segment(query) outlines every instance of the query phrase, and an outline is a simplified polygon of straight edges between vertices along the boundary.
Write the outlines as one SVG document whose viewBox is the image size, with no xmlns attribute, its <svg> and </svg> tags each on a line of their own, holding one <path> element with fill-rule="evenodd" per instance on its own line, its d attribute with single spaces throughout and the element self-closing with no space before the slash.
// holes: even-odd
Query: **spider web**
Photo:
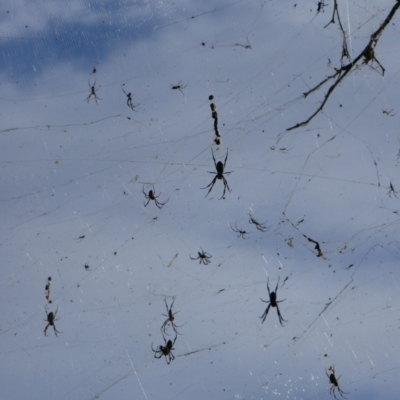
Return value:
<svg viewBox="0 0 400 400">
<path fill-rule="evenodd" d="M 336 23 L 325 27 L 332 15 L 333 0 L 317 15 L 317 2 L 233 1 L 212 2 L 88 2 L 50 3 L 5 1 L 2 10 L 1 129 L 2 192 L 1 196 L 2 246 L 1 397 L 52 399 L 204 399 L 265 399 L 275 395 L 293 399 L 328 398 L 330 385 L 325 373 L 333 365 L 347 399 L 397 398 L 397 380 L 400 369 L 398 346 L 399 208 L 400 202 L 398 113 L 399 107 L 398 28 L 396 15 L 375 48 L 375 55 L 386 69 L 384 78 L 376 62 L 358 67 L 336 89 L 322 111 L 305 128 L 286 130 L 311 115 L 323 100 L 324 91 L 302 96 L 341 66 L 342 33 Z M 351 54 L 358 54 L 387 16 L 395 1 L 337 2 Z M 165 298 L 170 305 L 174 297 L 175 323 L 179 326 L 171 364 L 156 358 L 150 348 L 165 344 L 160 328 L 165 320 Z M 227 151 L 226 178 L 232 191 L 220 200 L 224 184 L 218 179 L 209 196 L 204 189 L 215 176 L 211 147 L 217 161 L 224 161 Z M 268 277 L 272 291 L 280 277 L 277 300 L 285 322 L 283 328 L 273 307 L 262 325 L 260 318 L 266 307 Z M 51 326 L 44 337 L 46 303 L 49 311 L 57 310 L 57 338 Z M 164 206 L 160 211 L 151 200 L 146 208 L 143 193 L 153 189 Z M 216 145 L 211 103 L 216 107 L 221 144 Z M 193 260 L 202 249 L 212 256 L 208 266 Z M 84 102 L 94 81 L 99 101 Z M 129 108 L 122 88 L 133 96 L 134 111 Z M 265 233 L 249 222 L 250 216 L 267 227 Z M 174 331 L 169 327 L 165 340 L 174 340 Z M 248 232 L 244 240 L 231 227 Z M 182 91 L 170 89 L 181 84 Z"/>
</svg>

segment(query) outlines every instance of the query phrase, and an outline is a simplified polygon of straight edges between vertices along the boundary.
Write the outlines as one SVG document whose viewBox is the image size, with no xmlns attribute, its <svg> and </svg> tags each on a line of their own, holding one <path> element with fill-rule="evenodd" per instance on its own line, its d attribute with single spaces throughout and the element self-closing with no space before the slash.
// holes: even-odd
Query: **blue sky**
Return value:
<svg viewBox="0 0 400 400">
<path fill-rule="evenodd" d="M 330 399 L 330 385 L 325 371 L 333 365 L 341 387 L 348 399 L 396 398 L 399 367 L 398 326 L 399 199 L 389 186 L 400 192 L 398 119 L 399 115 L 398 14 L 379 40 L 374 53 L 386 69 L 384 78 L 375 64 L 359 65 L 336 89 L 322 112 L 305 127 L 290 131 L 286 129 L 306 119 L 320 105 L 328 86 L 305 98 L 301 95 L 339 68 L 343 37 L 336 23 L 324 28 L 332 16 L 333 0 L 317 15 L 316 2 L 224 1 L 211 2 L 177 1 L 173 2 L 4 2 L 0 10 L 1 82 L 0 160 L 2 169 L 0 198 L 2 266 L 0 397 L 55 399 L 262 399 L 284 396 L 289 399 Z M 386 17 L 394 1 L 338 2 L 352 57 L 357 56 Z M 165 344 L 160 328 L 165 320 L 165 298 L 169 305 L 173 299 L 178 331 L 171 363 L 155 358 L 151 349 Z M 271 309 L 263 325 L 260 318 L 266 307 L 268 277 L 273 291 L 279 278 L 278 298 L 285 327 L 280 326 L 275 307 Z M 205 188 L 214 177 L 213 151 L 217 162 L 226 160 L 226 178 L 231 190 L 222 200 L 223 184 L 219 179 L 208 196 Z M 209 96 L 214 96 L 222 142 L 216 146 Z M 57 338 L 51 328 L 43 336 L 47 311 L 57 311 Z M 212 256 L 209 266 L 192 260 L 202 248 Z M 144 207 L 150 189 L 166 204 L 160 211 L 152 201 Z M 249 223 L 250 216 L 270 227 L 265 233 Z M 249 234 L 241 239 L 230 227 L 235 225 Z M 93 84 L 99 100 L 86 102 Z M 50 276 L 50 304 L 45 299 L 45 288 Z M 132 112 L 122 86 L 137 106 Z M 186 87 L 182 91 L 170 89 L 178 84 Z M 318 242 L 323 256 L 319 256 L 314 243 Z"/>
</svg>

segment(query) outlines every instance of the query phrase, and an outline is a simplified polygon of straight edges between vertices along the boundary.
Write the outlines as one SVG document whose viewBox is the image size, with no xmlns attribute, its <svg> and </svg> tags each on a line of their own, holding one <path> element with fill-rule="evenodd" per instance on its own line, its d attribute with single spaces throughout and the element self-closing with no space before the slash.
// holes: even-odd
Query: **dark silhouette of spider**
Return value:
<svg viewBox="0 0 400 400">
<path fill-rule="evenodd" d="M 135 109 L 135 107 L 139 106 L 141 104 L 138 104 L 134 105 L 133 102 L 132 98 L 132 94 L 131 92 L 127 93 L 125 91 L 122 84 L 122 86 L 121 87 L 124 93 L 127 97 L 127 104 L 129 108 L 131 108 L 132 111 L 137 112 Z"/>
<path fill-rule="evenodd" d="M 336 379 L 334 367 L 332 365 L 330 368 L 329 366 L 329 371 L 331 371 L 333 372 L 329 375 L 327 371 L 325 369 L 326 374 L 330 381 L 330 382 L 332 385 L 329 393 L 335 397 L 336 400 L 337 398 L 335 394 L 335 390 L 337 390 L 341 396 L 341 397 L 345 399 L 347 398 L 343 395 L 348 393 L 341 390 L 339 386 L 338 381 L 340 379 L 340 375 L 338 379 L 337 377 Z"/>
<path fill-rule="evenodd" d="M 211 255 L 207 253 L 201 248 L 201 252 L 198 252 L 198 257 L 196 258 L 192 258 L 190 254 L 190 258 L 193 260 L 199 260 L 200 265 L 202 262 L 204 265 L 208 265 L 211 261 L 209 259 L 213 257 Z"/>
<path fill-rule="evenodd" d="M 278 305 L 278 303 L 282 302 L 287 299 L 277 301 L 277 292 L 280 278 L 279 276 L 277 284 L 275 290 L 276 291 L 270 292 L 269 285 L 269 278 L 268 276 L 267 284 L 267 288 L 270 300 L 268 301 L 261 299 L 264 303 L 269 303 L 266 309 L 261 317 L 263 324 L 268 314 L 269 310 L 271 306 L 277 308 L 277 312 L 280 324 L 284 326 L 282 322 L 282 321 L 287 322 L 281 315 Z"/>
<path fill-rule="evenodd" d="M 237 227 L 237 223 L 235 223 L 235 229 L 234 229 L 231 224 L 230 226 L 231 228 L 234 232 L 238 233 L 237 238 L 242 237 L 244 239 L 249 239 L 244 236 L 250 234 L 246 231 L 244 231 L 240 229 Z"/>
<path fill-rule="evenodd" d="M 317 14 L 322 11 L 323 13 L 324 11 L 324 7 L 328 6 L 329 5 L 325 4 L 324 3 L 325 0 L 321 0 L 323 1 L 318 1 L 317 4 Z"/>
<path fill-rule="evenodd" d="M 170 88 L 173 90 L 179 90 L 182 94 L 183 95 L 185 94 L 181 90 L 186 88 L 188 84 L 184 85 L 181 84 L 182 81 L 178 81 L 180 82 L 176 85 L 174 85 L 170 84 Z"/>
<path fill-rule="evenodd" d="M 154 358 L 160 359 L 163 356 L 165 356 L 166 361 L 168 365 L 169 365 L 171 361 L 175 359 L 175 358 L 172 352 L 174 349 L 173 347 L 176 341 L 177 337 L 177 335 L 176 334 L 174 341 L 168 340 L 167 342 L 164 336 L 163 337 L 165 344 L 165 346 L 161 345 L 155 350 L 153 347 L 153 342 L 151 346 L 153 353 L 154 351 Z"/>
<path fill-rule="evenodd" d="M 223 181 L 224 185 L 224 190 L 222 195 L 220 199 L 224 198 L 225 193 L 227 188 L 230 193 L 231 191 L 227 181 L 224 175 L 232 173 L 232 171 L 228 172 L 224 172 L 228 156 L 228 148 L 227 151 L 226 157 L 224 162 L 223 164 L 220 160 L 217 164 L 212 149 L 212 155 L 214 162 L 215 168 L 217 172 L 213 172 L 207 171 L 210 173 L 212 173 L 216 175 L 209 185 L 200 189 L 206 189 L 210 187 L 210 188 L 205 197 L 209 196 L 208 195 L 211 191 L 217 179 L 219 179 Z"/>
<path fill-rule="evenodd" d="M 393 193 L 394 197 L 398 198 L 396 197 L 398 196 L 396 196 L 399 192 L 395 190 L 394 186 L 393 185 L 392 181 L 390 181 L 390 184 L 388 194 L 390 198 L 392 193 Z"/>
<path fill-rule="evenodd" d="M 249 215 L 250 217 L 249 222 L 250 224 L 254 224 L 258 230 L 262 232 L 266 232 L 270 227 L 265 226 L 266 222 L 262 223 L 260 223 L 252 217 L 251 212 Z"/>
<path fill-rule="evenodd" d="M 47 315 L 47 320 L 43 320 L 46 322 L 48 322 L 48 323 L 44 330 L 44 335 L 47 336 L 46 333 L 47 330 L 49 326 L 52 326 L 54 330 L 56 336 L 58 336 L 57 334 L 63 332 L 57 331 L 55 324 L 55 321 L 57 321 L 56 317 L 58 310 L 58 305 L 55 313 L 52 312 L 48 313 L 47 310 L 47 304 L 45 307 L 46 317 Z"/>
<path fill-rule="evenodd" d="M 174 317 L 179 311 L 175 313 L 172 312 L 172 308 L 175 300 L 175 297 L 174 297 L 170 307 L 168 307 L 166 299 L 164 299 L 167 311 L 167 315 L 165 314 L 161 314 L 167 317 L 162 326 L 161 325 L 161 330 L 163 334 L 167 334 L 166 329 L 169 323 L 172 327 L 176 335 L 178 334 L 177 328 L 182 326 L 178 326 L 174 323 L 175 317 Z"/>
<path fill-rule="evenodd" d="M 157 200 L 160 195 L 156 196 L 155 193 L 155 189 L 154 191 L 152 190 L 149 191 L 148 196 L 144 191 L 144 186 L 142 190 L 142 191 L 147 201 L 144 205 L 146 207 L 152 199 L 155 202 L 156 206 L 160 209 L 167 203 L 169 199 L 166 202 L 162 203 Z"/>
<path fill-rule="evenodd" d="M 96 91 L 96 90 L 100 90 L 99 89 L 95 87 L 96 83 L 96 80 L 95 80 L 93 85 L 90 84 L 90 81 L 88 81 L 89 89 L 90 94 L 89 95 L 86 99 L 87 103 L 89 103 L 92 96 L 94 96 L 96 103 L 97 104 L 98 104 L 98 100 L 103 100 L 97 96 Z"/>
</svg>

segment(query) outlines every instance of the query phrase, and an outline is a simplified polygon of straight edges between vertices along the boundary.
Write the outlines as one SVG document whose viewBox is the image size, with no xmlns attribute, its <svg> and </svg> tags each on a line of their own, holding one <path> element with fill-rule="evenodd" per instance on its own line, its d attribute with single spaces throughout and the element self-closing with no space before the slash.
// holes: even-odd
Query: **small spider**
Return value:
<svg viewBox="0 0 400 400">
<path fill-rule="evenodd" d="M 252 224 L 256 225 L 256 229 L 257 229 L 262 232 L 266 232 L 270 227 L 265 226 L 266 222 L 262 223 L 259 223 L 258 221 L 253 218 L 251 214 L 248 215 L 250 216 L 249 223 Z"/>
<path fill-rule="evenodd" d="M 226 157 L 224 162 L 223 164 L 220 160 L 217 164 L 212 149 L 212 155 L 214 162 L 215 168 L 217 172 L 213 172 L 207 171 L 210 173 L 212 173 L 216 175 L 213 179 L 209 185 L 200 189 L 206 189 L 210 187 L 210 188 L 205 197 L 209 196 L 208 195 L 211 191 L 217 179 L 219 179 L 223 181 L 224 185 L 224 190 L 222 195 L 220 199 L 224 198 L 225 193 L 227 188 L 230 193 L 231 191 L 227 181 L 224 175 L 225 174 L 229 174 L 233 171 L 228 172 L 224 172 L 228 156 L 228 148 L 227 151 Z"/>
<path fill-rule="evenodd" d="M 59 331 L 58 332 L 55 325 L 55 321 L 57 321 L 56 317 L 58 310 L 58 305 L 55 313 L 52 312 L 48 313 L 47 310 L 47 306 L 46 304 L 45 310 L 47 318 L 48 319 L 44 321 L 48 323 L 44 330 L 44 335 L 47 336 L 46 333 L 47 330 L 49 326 L 52 326 L 54 330 L 56 336 L 58 336 L 57 333 L 63 333 Z"/>
<path fill-rule="evenodd" d="M 172 352 L 174 349 L 173 347 L 176 341 L 177 337 L 177 335 L 176 334 L 174 341 L 168 340 L 168 343 L 166 340 L 164 336 L 163 337 L 165 344 L 165 346 L 161 345 L 155 350 L 153 347 L 153 343 L 151 347 L 154 354 L 154 358 L 160 359 L 163 356 L 165 356 L 166 361 L 168 365 L 169 365 L 171 361 L 175 359 L 175 358 Z"/>
<path fill-rule="evenodd" d="M 269 303 L 269 304 L 261 317 L 263 324 L 268 314 L 269 310 L 271 306 L 277 308 L 277 312 L 280 324 L 283 326 L 283 325 L 282 321 L 287 322 L 281 315 L 278 305 L 278 303 L 282 302 L 286 299 L 278 301 L 277 300 L 277 291 L 279 283 L 280 278 L 279 276 L 277 284 L 275 290 L 276 291 L 270 292 L 269 283 L 269 278 L 268 276 L 267 284 L 267 288 L 270 300 L 268 301 L 261 299 L 264 303 Z"/>
<path fill-rule="evenodd" d="M 388 116 L 391 116 L 392 117 L 396 115 L 397 114 L 392 112 L 395 110 L 392 109 L 388 110 L 384 109 L 383 108 L 382 113 Z"/>
<path fill-rule="evenodd" d="M 121 87 L 124 93 L 127 97 L 127 103 L 128 107 L 132 109 L 132 111 L 135 111 L 136 113 L 135 107 L 139 106 L 141 104 L 138 104 L 134 105 L 132 101 L 133 101 L 131 96 L 132 96 L 131 92 L 127 93 L 125 91 L 123 87 L 122 88 L 123 84 Z"/>
<path fill-rule="evenodd" d="M 196 258 L 192 258 L 190 254 L 190 258 L 193 260 L 199 260 L 200 265 L 202 262 L 204 265 L 208 265 L 211 261 L 209 259 L 213 257 L 211 255 L 207 253 L 201 248 L 201 252 L 198 252 L 198 257 Z"/>
<path fill-rule="evenodd" d="M 89 271 L 90 269 L 90 267 L 88 263 L 85 263 L 84 267 L 86 271 Z"/>
<path fill-rule="evenodd" d="M 392 193 L 393 193 L 394 197 L 398 198 L 397 197 L 396 194 L 400 193 L 398 192 L 400 191 L 396 191 L 394 188 L 392 181 L 390 183 L 388 194 L 390 198 Z"/>
<path fill-rule="evenodd" d="M 89 103 L 92 96 L 94 96 L 96 103 L 97 104 L 98 104 L 98 100 L 103 100 L 97 96 L 96 91 L 96 90 L 100 90 L 99 89 L 95 87 L 96 83 L 96 80 L 95 80 L 93 85 L 90 84 L 90 81 L 88 81 L 89 89 L 90 94 L 89 95 L 86 99 L 87 103 Z"/>
<path fill-rule="evenodd" d="M 323 2 L 326 0 L 321 0 L 323 1 L 318 1 L 317 4 L 317 14 L 322 11 L 323 13 L 324 11 L 324 9 L 322 9 L 328 5 Z"/>
<path fill-rule="evenodd" d="M 142 191 L 144 195 L 148 202 L 143 205 L 146 207 L 152 199 L 155 203 L 158 208 L 160 209 L 167 203 L 169 199 L 166 202 L 162 203 L 157 200 L 160 195 L 158 196 L 155 195 L 155 190 L 150 190 L 148 194 L 145 193 L 143 187 Z"/>
<path fill-rule="evenodd" d="M 161 314 L 167 317 L 167 319 L 166 319 L 161 327 L 161 330 L 163 334 L 167 334 L 166 331 L 166 329 L 168 325 L 169 322 L 177 336 L 177 333 L 178 335 L 177 328 L 182 326 L 178 326 L 174 323 L 175 317 L 174 317 L 179 311 L 175 313 L 172 312 L 172 308 L 175 300 L 175 297 L 174 297 L 170 307 L 168 307 L 166 300 L 167 299 L 164 299 L 167 311 L 167 315 L 165 314 Z"/>
<path fill-rule="evenodd" d="M 184 92 L 183 94 L 182 89 L 185 89 L 186 88 L 188 84 L 184 85 L 181 84 L 182 81 L 178 81 L 180 82 L 176 85 L 174 85 L 170 84 L 170 88 L 173 90 L 179 90 L 184 96 Z"/>
<path fill-rule="evenodd" d="M 240 229 L 237 227 L 237 223 L 235 223 L 235 229 L 234 229 L 231 224 L 230 226 L 231 228 L 234 232 L 238 233 L 237 238 L 242 237 L 244 239 L 248 239 L 244 236 L 248 234 L 250 234 L 246 231 L 244 231 Z"/>
<path fill-rule="evenodd" d="M 332 395 L 337 399 L 336 395 L 335 394 L 335 390 L 337 390 L 341 396 L 341 397 L 345 399 L 347 398 L 343 395 L 348 393 L 341 390 L 339 386 L 338 381 L 340 379 L 340 375 L 338 379 L 337 377 L 336 379 L 334 367 L 332 365 L 330 368 L 329 366 L 329 371 L 331 371 L 333 372 L 329 375 L 327 371 L 325 369 L 326 374 L 330 381 L 330 382 L 332 385 L 329 392 Z"/>
</svg>

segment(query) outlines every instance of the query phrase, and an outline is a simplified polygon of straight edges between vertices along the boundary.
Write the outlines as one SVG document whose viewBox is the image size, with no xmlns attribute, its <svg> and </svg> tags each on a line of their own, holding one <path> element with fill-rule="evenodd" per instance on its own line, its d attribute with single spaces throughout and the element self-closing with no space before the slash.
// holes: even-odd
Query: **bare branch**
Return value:
<svg viewBox="0 0 400 400">
<path fill-rule="evenodd" d="M 303 94 L 305 98 L 311 93 L 317 90 L 321 87 L 328 81 L 335 78 L 335 81 L 329 88 L 321 104 L 315 112 L 306 120 L 291 127 L 286 129 L 288 131 L 293 130 L 306 125 L 319 113 L 322 111 L 330 96 L 339 84 L 357 64 L 362 58 L 363 60 L 361 65 L 368 64 L 369 61 L 376 62 L 382 70 L 382 75 L 384 75 L 385 69 L 375 56 L 375 48 L 380 37 L 400 6 L 400 0 L 396 0 L 396 4 L 392 8 L 385 20 L 375 32 L 371 35 L 369 43 L 366 46 L 354 60 L 343 66 L 339 69 L 334 68 L 336 72 L 326 78 L 313 88 L 307 92 Z M 336 0 L 335 1 L 334 11 L 331 23 L 334 23 L 334 19 L 335 15 L 339 16 L 337 9 L 337 5 Z M 345 40 L 344 38 L 341 61 L 343 59 L 344 55 L 347 51 L 347 44 L 345 47 Z"/>
</svg>

